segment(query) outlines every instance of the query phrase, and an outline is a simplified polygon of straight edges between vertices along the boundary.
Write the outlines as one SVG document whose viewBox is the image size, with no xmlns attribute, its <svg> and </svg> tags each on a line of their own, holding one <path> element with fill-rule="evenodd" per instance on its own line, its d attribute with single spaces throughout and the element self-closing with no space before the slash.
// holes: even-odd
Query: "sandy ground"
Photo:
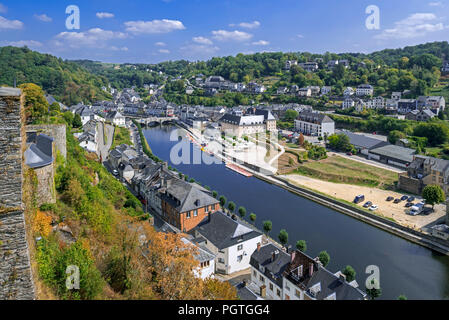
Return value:
<svg viewBox="0 0 449 320">
<path fill-rule="evenodd" d="M 333 183 L 299 175 L 286 175 L 282 177 L 288 180 L 292 183 L 322 192 L 336 198 L 352 202 L 357 194 L 365 194 L 365 201 L 358 205 L 362 206 L 366 201 L 370 201 L 379 207 L 374 213 L 391 218 L 402 225 L 412 228 L 419 229 L 433 223 L 437 220 L 445 216 L 446 205 L 441 204 L 435 206 L 435 211 L 427 215 L 410 216 L 404 212 L 408 209 L 404 207 L 406 200 L 394 205 L 393 201 L 387 203 L 386 198 L 389 196 L 399 198 L 403 195 L 395 192 L 373 188 L 353 185 Z M 414 203 L 422 200 L 421 198 L 417 198 Z"/>
</svg>

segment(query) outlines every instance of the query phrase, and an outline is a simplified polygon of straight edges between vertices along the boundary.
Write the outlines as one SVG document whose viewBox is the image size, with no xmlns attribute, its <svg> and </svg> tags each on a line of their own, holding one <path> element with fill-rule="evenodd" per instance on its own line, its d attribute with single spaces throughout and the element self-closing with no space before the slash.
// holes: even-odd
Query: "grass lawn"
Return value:
<svg viewBox="0 0 449 320">
<path fill-rule="evenodd" d="M 114 139 L 111 149 L 113 149 L 117 146 L 122 144 L 133 145 L 133 144 L 130 137 L 130 133 L 128 129 L 126 128 L 116 127 L 115 130 L 114 135 Z"/>
<path fill-rule="evenodd" d="M 338 156 L 332 156 L 328 158 L 318 161 L 309 161 L 305 163 L 292 173 L 300 174 L 311 177 L 332 182 L 383 188 L 381 189 L 393 189 L 398 178 L 398 173 L 384 169 L 348 159 Z"/>
</svg>

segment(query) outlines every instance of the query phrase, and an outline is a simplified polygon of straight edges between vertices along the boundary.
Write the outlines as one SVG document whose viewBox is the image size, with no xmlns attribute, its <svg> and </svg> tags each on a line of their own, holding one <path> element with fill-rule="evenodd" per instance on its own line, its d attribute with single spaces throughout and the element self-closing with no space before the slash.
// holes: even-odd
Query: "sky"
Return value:
<svg viewBox="0 0 449 320">
<path fill-rule="evenodd" d="M 191 61 L 211 59 L 211 57 L 274 51 L 292 52 L 305 51 L 314 53 L 335 52 L 358 52 L 367 53 L 388 48 L 396 48 L 433 41 L 449 41 L 449 0 L 218 0 L 116 0 L 102 1 L 98 0 L 42 1 L 20 0 L 0 0 L 0 45 L 27 46 L 34 50 L 68 59 L 85 59 L 116 63 L 156 63 L 169 60 L 187 59 Z M 79 29 L 67 29 L 77 25 L 70 9 L 66 14 L 69 6 L 76 6 L 79 10 Z"/>
</svg>

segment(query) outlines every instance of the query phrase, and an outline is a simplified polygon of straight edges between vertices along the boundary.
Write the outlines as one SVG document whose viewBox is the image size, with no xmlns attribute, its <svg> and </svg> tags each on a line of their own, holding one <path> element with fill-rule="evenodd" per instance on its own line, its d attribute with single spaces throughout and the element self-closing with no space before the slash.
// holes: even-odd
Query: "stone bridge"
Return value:
<svg viewBox="0 0 449 320">
<path fill-rule="evenodd" d="M 178 119 L 178 117 L 155 117 L 141 118 L 137 118 L 129 117 L 131 118 L 135 119 L 134 120 L 142 125 L 146 125 L 147 126 L 153 123 L 160 124 L 177 121 Z"/>
</svg>

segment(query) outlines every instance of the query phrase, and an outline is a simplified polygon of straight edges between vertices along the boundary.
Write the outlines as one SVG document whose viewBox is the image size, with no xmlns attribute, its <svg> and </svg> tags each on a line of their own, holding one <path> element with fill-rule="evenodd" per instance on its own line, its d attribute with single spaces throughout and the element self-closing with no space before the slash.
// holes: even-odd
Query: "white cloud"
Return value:
<svg viewBox="0 0 449 320">
<path fill-rule="evenodd" d="M 206 45 L 212 45 L 213 43 L 210 39 L 200 36 L 198 37 L 194 37 L 192 40 L 196 43 Z"/>
<path fill-rule="evenodd" d="M 155 45 L 161 47 L 167 46 L 166 45 L 166 43 L 162 42 L 156 42 Z"/>
<path fill-rule="evenodd" d="M 125 22 L 126 31 L 131 32 L 137 34 L 153 34 L 168 33 L 177 30 L 182 30 L 186 29 L 182 22 L 177 20 L 173 20 L 163 19 L 164 20 L 140 21 L 131 21 Z"/>
<path fill-rule="evenodd" d="M 41 42 L 33 40 L 21 40 L 19 41 L 10 41 L 2 42 L 3 45 L 8 46 L 22 47 L 25 46 L 32 48 L 36 48 L 44 46 L 43 45 Z"/>
<path fill-rule="evenodd" d="M 114 46 L 110 46 L 112 47 L 108 48 L 114 51 L 126 51 L 124 52 L 128 51 L 128 48 L 126 47 L 119 47 L 121 48 Z"/>
<path fill-rule="evenodd" d="M 57 35 L 56 38 L 58 41 L 62 41 L 68 46 L 73 48 L 84 47 L 100 47 L 105 48 L 107 40 L 116 39 L 124 39 L 128 36 L 126 33 L 110 31 L 98 28 L 94 28 L 84 32 L 62 32 Z"/>
<path fill-rule="evenodd" d="M 114 14 L 113 13 L 103 12 L 99 12 L 97 13 L 96 14 L 97 18 L 101 19 L 108 18 L 114 18 Z"/>
<path fill-rule="evenodd" d="M 251 43 L 254 45 L 263 46 L 269 45 L 271 43 L 269 42 L 264 40 L 260 40 L 256 42 Z"/>
<path fill-rule="evenodd" d="M 429 2 L 428 5 L 431 6 L 438 7 L 442 7 L 443 5 L 444 4 L 440 1 L 436 1 L 434 2 Z"/>
<path fill-rule="evenodd" d="M 191 45 L 184 46 L 180 48 L 181 51 L 184 56 L 196 58 L 200 56 L 205 56 L 212 55 L 219 51 L 219 47 L 215 46 L 195 44 L 189 44 Z"/>
<path fill-rule="evenodd" d="M 297 37 L 298 38 L 302 39 L 303 38 L 305 37 L 301 34 L 298 34 Z"/>
<path fill-rule="evenodd" d="M 429 33 L 440 31 L 446 28 L 440 21 L 439 23 L 436 15 L 432 13 L 415 13 L 402 20 L 395 22 L 395 27 L 388 29 L 386 29 L 381 33 L 375 36 L 376 39 L 386 40 L 389 39 L 407 39 L 424 36 Z"/>
<path fill-rule="evenodd" d="M 21 29 L 23 28 L 23 24 L 21 21 L 17 20 L 9 20 L 1 16 L 0 17 L 0 30 L 5 29 Z"/>
<path fill-rule="evenodd" d="M 35 13 L 34 17 L 39 20 L 45 22 L 51 22 L 52 20 L 53 19 L 45 14 L 38 15 L 36 14 Z"/>
<path fill-rule="evenodd" d="M 244 28 L 251 29 L 255 29 L 259 27 L 261 25 L 259 21 L 254 21 L 252 22 L 242 22 L 236 25 L 237 24 L 231 24 L 228 26 L 233 27 L 234 27 L 238 26 Z"/>
<path fill-rule="evenodd" d="M 8 10 L 6 6 L 1 3 L 0 4 L 0 13 L 6 13 Z"/>
<path fill-rule="evenodd" d="M 243 41 L 250 40 L 253 36 L 254 35 L 241 31 L 236 30 L 234 31 L 219 30 L 215 31 L 213 31 L 212 30 L 213 38 L 220 41 Z"/>
<path fill-rule="evenodd" d="M 168 54 L 170 53 L 170 51 L 166 49 L 159 49 L 158 51 L 159 53 Z"/>
</svg>

